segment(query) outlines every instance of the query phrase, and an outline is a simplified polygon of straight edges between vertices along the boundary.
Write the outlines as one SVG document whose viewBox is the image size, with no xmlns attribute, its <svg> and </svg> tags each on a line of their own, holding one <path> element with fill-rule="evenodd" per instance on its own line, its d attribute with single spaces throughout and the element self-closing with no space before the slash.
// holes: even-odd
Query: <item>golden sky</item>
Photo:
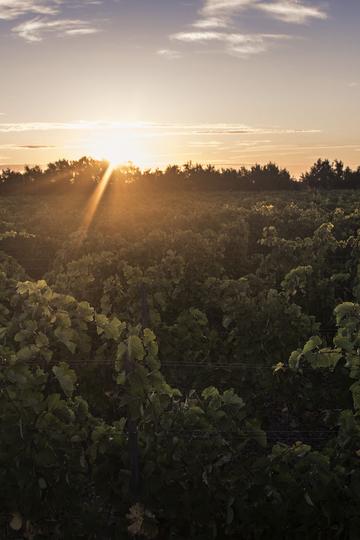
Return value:
<svg viewBox="0 0 360 540">
<path fill-rule="evenodd" d="M 169 163 L 210 162 L 218 166 L 237 166 L 274 161 L 298 175 L 319 157 L 337 158 L 354 167 L 360 164 L 359 112 L 360 84 L 359 43 L 360 4 L 359 0 L 183 0 L 0 0 L 0 45 L 2 82 L 0 88 L 0 169 L 9 165 L 44 164 L 60 158 L 76 159 L 86 154 L 115 161 L 131 160 L 143 167 L 163 167 Z"/>
</svg>

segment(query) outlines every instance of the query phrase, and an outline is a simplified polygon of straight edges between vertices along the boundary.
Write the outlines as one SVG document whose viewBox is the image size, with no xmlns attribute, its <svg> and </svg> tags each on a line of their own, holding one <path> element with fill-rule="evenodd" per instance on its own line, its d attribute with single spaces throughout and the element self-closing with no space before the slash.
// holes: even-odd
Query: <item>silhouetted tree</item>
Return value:
<svg viewBox="0 0 360 540">
<path fill-rule="evenodd" d="M 199 191 L 234 190 L 253 191 L 274 191 L 300 189 L 306 188 L 327 190 L 332 189 L 360 189 L 360 168 L 353 170 L 344 166 L 343 162 L 319 159 L 301 178 L 300 182 L 294 180 L 286 169 L 281 169 L 274 163 L 270 162 L 264 166 L 257 164 L 249 168 L 226 168 L 218 169 L 212 165 L 193 164 L 189 162 L 182 166 L 170 165 L 164 170 L 159 169 L 142 171 L 131 162 L 114 170 L 111 175 L 109 183 L 110 188 L 121 186 L 125 189 L 160 190 L 177 191 L 182 190 Z M 22 173 L 6 169 L 0 175 L 0 194 L 25 193 L 30 194 L 53 193 L 76 193 L 88 196 L 100 182 L 109 166 L 108 162 L 95 160 L 88 157 L 84 157 L 76 161 L 60 160 L 48 164 L 44 171 L 38 166 L 31 167 L 26 166 Z"/>
<path fill-rule="evenodd" d="M 314 189 L 323 189 L 327 190 L 332 189 L 355 189 L 360 187 L 359 182 L 359 171 L 352 171 L 349 167 L 345 168 L 343 162 L 336 160 L 332 162 L 320 159 L 311 167 L 310 171 L 302 175 L 301 179 L 304 185 Z"/>
</svg>

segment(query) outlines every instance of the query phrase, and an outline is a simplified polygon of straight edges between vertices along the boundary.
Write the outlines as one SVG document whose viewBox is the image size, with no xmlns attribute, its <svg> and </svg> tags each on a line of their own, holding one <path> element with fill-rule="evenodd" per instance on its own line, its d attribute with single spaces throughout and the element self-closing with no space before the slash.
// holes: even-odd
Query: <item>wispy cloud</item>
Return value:
<svg viewBox="0 0 360 540">
<path fill-rule="evenodd" d="M 245 34 L 209 31 L 192 31 L 190 32 L 182 32 L 169 36 L 173 39 L 184 42 L 191 43 L 205 43 L 211 41 L 215 41 L 223 43 L 227 52 L 232 55 L 242 57 L 247 57 L 251 55 L 258 54 L 266 51 L 277 41 L 291 39 L 291 36 L 276 34 Z"/>
<path fill-rule="evenodd" d="M 314 5 L 306 5 L 296 0 L 276 0 L 278 1 L 268 3 L 262 2 L 255 4 L 256 8 L 261 10 L 284 22 L 302 24 L 307 22 L 312 19 L 320 19 L 325 20 L 327 16 L 326 12 L 319 7 Z"/>
<path fill-rule="evenodd" d="M 289 156 L 298 154 L 299 155 L 312 153 L 316 157 L 318 157 L 319 152 L 329 152 L 341 150 L 352 150 L 356 152 L 360 150 L 359 145 L 354 145 L 350 144 L 346 145 L 336 145 L 322 144 L 308 146 L 288 144 L 274 144 L 270 145 L 266 145 L 246 149 L 246 153 L 253 153 L 257 155 L 261 153 L 276 152 L 278 156 Z"/>
<path fill-rule="evenodd" d="M 58 13 L 61 2 L 61 0 L 0 0 L 0 20 L 14 20 L 22 16 L 30 14 L 47 15 L 54 15 Z"/>
<path fill-rule="evenodd" d="M 251 9 L 260 10 L 267 13 L 275 18 L 286 22 L 299 23 L 304 23 L 313 18 L 318 19 L 326 19 L 327 15 L 325 11 L 313 3 L 300 0 L 210 0 L 205 0 L 205 3 L 200 13 L 206 18 L 216 16 L 220 14 L 224 17 L 230 17 L 242 10 L 247 9 Z"/>
<path fill-rule="evenodd" d="M 217 16 L 220 14 L 223 16 L 229 16 L 237 12 L 242 9 L 250 7 L 255 4 L 257 0 L 205 0 L 202 8 L 200 14 L 206 17 L 210 17 Z"/>
<path fill-rule="evenodd" d="M 346 85 L 350 88 L 358 88 L 360 85 L 360 83 L 355 81 L 351 81 L 353 82 L 350 82 Z"/>
<path fill-rule="evenodd" d="M 323 20 L 327 18 L 326 12 L 318 6 L 305 0 L 204 0 L 203 6 L 197 14 L 198 16 L 191 25 L 191 29 L 173 34 L 169 38 L 188 43 L 195 43 L 218 42 L 226 46 L 222 49 L 229 54 L 244 58 L 267 51 L 278 41 L 294 37 L 288 34 L 256 33 L 248 34 L 236 31 L 236 24 L 240 13 L 250 9 L 276 19 L 285 23 L 292 23 L 303 24 L 313 19 L 319 19 Z"/>
<path fill-rule="evenodd" d="M 187 128 L 192 130 L 192 133 L 199 134 L 235 135 L 246 134 L 276 134 L 280 135 L 287 134 L 310 134 L 321 133 L 321 130 L 317 129 L 288 128 L 272 127 L 257 127 L 239 124 L 199 124 L 197 125 L 187 126 Z"/>
<path fill-rule="evenodd" d="M 198 20 L 194 22 L 192 26 L 196 28 L 205 30 L 207 29 L 222 28 L 226 28 L 228 24 L 228 20 L 224 17 L 207 17 L 205 18 L 201 18 Z"/>
<path fill-rule="evenodd" d="M 85 21 L 81 20 L 63 19 L 58 19 L 36 18 L 24 22 L 13 28 L 12 31 L 24 39 L 29 42 L 39 42 L 43 40 L 44 36 L 49 33 L 55 34 L 58 36 L 73 36 L 93 34 L 99 32 L 99 30 Z"/>
<path fill-rule="evenodd" d="M 60 14 L 64 7 L 69 6 L 73 8 L 83 8 L 87 5 L 98 5 L 102 4 L 104 0 L 26 0 L 0 0 L 0 20 L 6 20 L 11 21 L 24 16 L 39 15 L 48 16 Z"/>
<path fill-rule="evenodd" d="M 176 60 L 182 57 L 182 55 L 179 51 L 172 49 L 161 49 L 157 51 L 157 53 L 158 55 L 169 60 Z"/>
<path fill-rule="evenodd" d="M 53 145 L 45 145 L 31 144 L 25 145 L 5 144 L 0 144 L 0 149 L 15 150 L 22 150 L 26 149 L 31 150 L 37 150 L 42 149 L 40 150 L 53 149 L 57 147 Z"/>
<path fill-rule="evenodd" d="M 99 32 L 96 22 L 90 22 L 83 20 L 64 17 L 64 9 L 71 7 L 73 10 L 83 8 L 87 6 L 103 4 L 103 0 L 0 0 L 0 20 L 11 21 L 27 18 L 12 28 L 12 32 L 29 42 L 41 42 L 46 34 L 52 34 L 58 36 L 83 36 Z"/>
<path fill-rule="evenodd" d="M 20 145 L 16 147 L 16 149 L 23 150 L 23 149 L 32 150 L 44 150 L 53 149 L 57 147 L 53 145 Z"/>
<path fill-rule="evenodd" d="M 126 123 L 115 121 L 86 121 L 82 120 L 71 122 L 34 122 L 12 123 L 0 123 L 0 133 L 22 133 L 29 132 L 74 131 L 80 130 L 87 131 L 99 131 L 116 130 L 128 132 L 134 132 L 151 136 L 162 136 L 170 134 L 187 135 L 228 135 L 251 134 L 291 134 L 302 133 L 306 134 L 320 133 L 320 130 L 316 129 L 299 128 L 263 127 L 250 126 L 243 124 L 211 124 L 205 123 L 191 124 L 169 123 L 154 123 L 148 122 Z"/>
<path fill-rule="evenodd" d="M 108 128 L 117 123 L 106 122 L 108 123 L 93 121 L 76 121 L 72 122 L 30 122 L 8 123 L 0 123 L 0 133 L 18 133 L 36 131 L 40 132 L 47 131 L 67 131 L 86 130 Z"/>
</svg>

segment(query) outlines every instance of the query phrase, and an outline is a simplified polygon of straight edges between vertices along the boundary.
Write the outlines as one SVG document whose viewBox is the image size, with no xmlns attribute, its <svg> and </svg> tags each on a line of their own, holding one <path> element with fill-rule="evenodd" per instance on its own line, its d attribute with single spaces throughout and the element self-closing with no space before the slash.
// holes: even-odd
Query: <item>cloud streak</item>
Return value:
<svg viewBox="0 0 360 540">
<path fill-rule="evenodd" d="M 139 129 L 144 129 L 147 127 L 156 124 L 134 123 L 128 123 L 113 121 L 81 120 L 75 120 L 77 121 L 65 122 L 44 122 L 40 121 L 36 122 L 0 123 L 0 133 L 13 133 L 57 131 L 72 131 L 95 130 L 126 129 L 134 128 Z"/>
<path fill-rule="evenodd" d="M 269 3 L 262 2 L 254 5 L 256 8 L 261 10 L 279 20 L 285 22 L 290 23 L 303 24 L 312 19 L 318 19 L 323 20 L 327 19 L 327 14 L 322 9 L 317 6 L 305 5 L 297 1 L 291 0 L 281 0 Z"/>
<path fill-rule="evenodd" d="M 258 54 L 266 51 L 277 41 L 281 41 L 291 39 L 291 36 L 278 34 L 247 34 L 231 33 L 211 31 L 192 31 L 190 32 L 181 32 L 170 36 L 171 39 L 189 43 L 193 43 L 220 42 L 225 45 L 225 50 L 232 55 L 242 57 L 247 57 L 251 55 Z"/>
<path fill-rule="evenodd" d="M 28 42 L 37 42 L 42 41 L 45 35 L 56 35 L 57 37 L 76 36 L 84 36 L 100 32 L 96 24 L 80 19 L 67 18 L 63 16 L 63 12 L 66 7 L 77 8 L 83 8 L 87 5 L 98 5 L 103 3 L 103 0 L 80 0 L 76 1 L 64 0 L 0 0 L 0 21 L 14 21 L 27 18 L 12 28 L 12 32 Z"/>
<path fill-rule="evenodd" d="M 21 150 L 25 149 L 30 150 L 44 150 L 53 149 L 57 147 L 53 145 L 18 145 L 20 146 L 12 147 L 19 150 Z"/>
<path fill-rule="evenodd" d="M 206 0 L 204 5 L 200 12 L 205 21 L 212 17 L 222 16 L 223 17 L 230 17 L 245 9 L 251 9 L 261 11 L 281 21 L 292 23 L 304 23 L 312 19 L 326 19 L 327 15 L 325 11 L 318 6 L 301 0 L 216 0 Z"/>
<path fill-rule="evenodd" d="M 53 145 L 42 145 L 34 144 L 24 145 L 6 144 L 2 144 L 1 146 L 0 144 L 0 149 L 15 150 L 21 150 L 25 149 L 32 150 L 37 150 L 42 149 L 40 150 L 49 149 L 53 149 L 57 147 Z"/>
<path fill-rule="evenodd" d="M 77 8 L 82 8 L 87 5 L 99 5 L 103 3 L 103 0 L 79 0 L 76 2 L 73 0 L 0 0 L 0 20 L 12 21 L 24 16 L 34 16 L 32 15 L 49 16 L 58 15 L 64 7 L 69 6 Z"/>
<path fill-rule="evenodd" d="M 293 134 L 300 133 L 307 134 L 320 133 L 321 131 L 317 129 L 289 128 L 271 127 L 260 127 L 250 126 L 243 124 L 216 124 L 200 123 L 196 124 L 162 123 L 141 122 L 135 123 L 126 123 L 115 121 L 86 121 L 82 120 L 71 122 L 34 122 L 12 123 L 0 123 L 0 133 L 15 133 L 38 132 L 65 131 L 102 131 L 115 130 L 129 132 L 133 131 L 139 134 L 154 136 L 162 136 L 170 134 L 187 135 L 216 135 L 261 134 Z"/>
<path fill-rule="evenodd" d="M 87 22 L 82 20 L 64 19 L 52 20 L 41 18 L 36 18 L 22 23 L 12 29 L 13 32 L 28 42 L 38 42 L 42 41 L 45 35 L 51 33 L 59 37 L 74 36 L 80 36 L 98 33 L 98 29 L 92 26 Z"/>
<path fill-rule="evenodd" d="M 287 24 L 304 24 L 313 19 L 323 20 L 327 18 L 326 12 L 316 5 L 302 0 L 205 0 L 202 7 L 198 13 L 199 17 L 191 24 L 191 29 L 173 34 L 169 37 L 173 40 L 181 41 L 187 44 L 216 42 L 221 43 L 225 52 L 231 55 L 243 58 L 266 52 L 273 47 L 275 43 L 285 39 L 290 40 L 293 36 L 288 34 L 254 33 L 248 34 L 234 30 L 238 15 L 248 9 L 270 17 Z"/>
<path fill-rule="evenodd" d="M 157 51 L 157 53 L 158 55 L 169 60 L 176 60 L 182 57 L 182 55 L 179 51 L 172 49 L 161 49 Z"/>
<path fill-rule="evenodd" d="M 59 8 L 62 0 L 0 0 L 0 20 L 14 20 L 22 16 L 31 14 L 44 15 L 55 15 L 59 13 Z"/>
<path fill-rule="evenodd" d="M 192 26 L 196 28 L 204 30 L 209 29 L 225 28 L 228 26 L 228 22 L 227 18 L 223 17 L 209 17 L 207 18 L 203 18 L 198 20 L 194 22 Z"/>
</svg>

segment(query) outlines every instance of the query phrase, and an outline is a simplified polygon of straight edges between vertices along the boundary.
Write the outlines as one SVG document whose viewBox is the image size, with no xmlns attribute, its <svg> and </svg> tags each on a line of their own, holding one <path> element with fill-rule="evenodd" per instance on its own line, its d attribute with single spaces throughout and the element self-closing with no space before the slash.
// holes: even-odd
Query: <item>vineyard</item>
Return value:
<svg viewBox="0 0 360 540">
<path fill-rule="evenodd" d="M 260 192 L 190 192 L 133 190 L 128 184 L 105 193 L 92 222 L 87 222 L 89 198 L 85 192 L 54 192 L 9 194 L 0 198 L 0 539 L 118 540 L 130 537 L 159 540 L 359 540 L 360 520 L 360 194 L 352 190 Z"/>
</svg>

